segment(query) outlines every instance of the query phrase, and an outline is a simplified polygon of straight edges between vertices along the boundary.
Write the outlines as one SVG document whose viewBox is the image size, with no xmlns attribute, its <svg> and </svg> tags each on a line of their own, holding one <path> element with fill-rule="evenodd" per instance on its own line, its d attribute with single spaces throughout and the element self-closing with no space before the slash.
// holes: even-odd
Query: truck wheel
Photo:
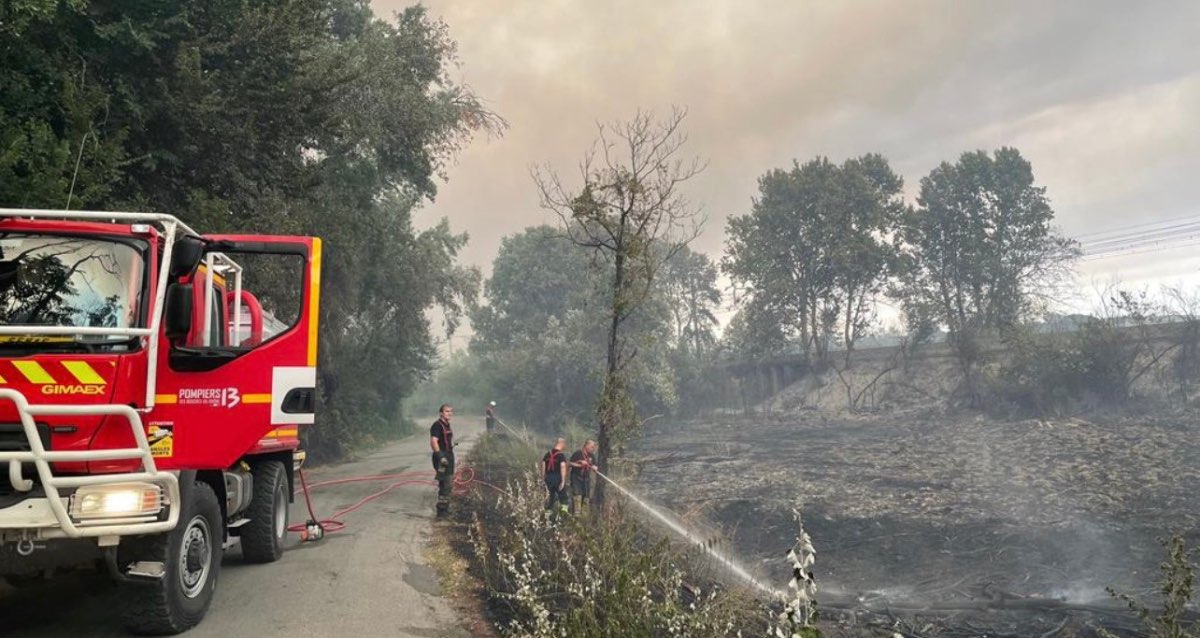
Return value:
<svg viewBox="0 0 1200 638">
<path fill-rule="evenodd" d="M 135 561 L 162 561 L 165 567 L 165 575 L 156 581 L 122 583 L 122 597 L 126 602 L 125 626 L 133 633 L 143 635 L 171 635 L 183 632 L 199 623 L 211 604 L 222 560 L 224 524 L 216 495 L 208 483 L 196 482 L 184 504 L 177 527 L 169 533 L 143 537 L 121 544 L 121 560 L 124 565 Z"/>
<path fill-rule="evenodd" d="M 282 555 L 287 532 L 289 507 L 289 483 L 284 465 L 276 460 L 253 465 L 253 494 L 251 502 L 245 513 L 249 521 L 239 529 L 243 555 L 246 561 L 254 563 L 267 563 L 277 561 Z"/>
</svg>

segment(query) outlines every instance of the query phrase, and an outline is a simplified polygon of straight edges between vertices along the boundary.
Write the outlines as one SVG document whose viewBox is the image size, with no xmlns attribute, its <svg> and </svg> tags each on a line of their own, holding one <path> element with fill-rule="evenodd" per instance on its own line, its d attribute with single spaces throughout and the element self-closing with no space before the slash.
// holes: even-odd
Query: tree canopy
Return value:
<svg viewBox="0 0 1200 638">
<path fill-rule="evenodd" d="M 552 226 L 536 226 L 504 238 L 483 292 L 487 302 L 473 309 L 470 316 L 474 334 L 469 348 L 483 385 L 500 397 L 508 397 L 506 408 L 515 418 L 537 426 L 556 427 L 569 420 L 590 422 L 603 381 L 607 329 L 608 288 L 612 275 L 612 263 L 590 256 Z M 674 343 L 662 336 L 673 331 L 667 300 L 658 289 L 628 319 L 627 338 L 640 354 L 628 367 L 629 392 L 638 404 L 648 409 L 671 409 L 677 398 L 668 356 Z"/>
<path fill-rule="evenodd" d="M 991 155 L 984 151 L 964 153 L 955 164 L 943 163 L 922 179 L 918 205 L 907 214 L 899 234 L 903 249 L 902 289 L 898 292 L 913 323 L 932 322 L 947 327 L 971 393 L 975 393 L 975 365 L 979 358 L 979 338 L 1004 333 L 1045 306 L 1066 276 L 1078 250 L 1076 243 L 1057 234 L 1051 226 L 1054 214 L 1043 187 L 1035 185 L 1032 167 L 1015 148 L 1001 148 Z"/>
<path fill-rule="evenodd" d="M 865 155 L 837 165 L 822 157 L 802 164 L 794 163 L 791 170 L 772 169 L 759 179 L 759 194 L 753 201 L 750 213 L 729 219 L 726 255 L 722 267 L 751 300 L 746 312 L 768 315 L 780 321 L 779 332 L 799 342 L 803 352 L 821 364 L 827 360 L 831 344 L 840 343 L 849 354 L 873 318 L 874 302 L 882 292 L 895 259 L 895 250 L 890 242 L 903 209 L 902 182 L 881 155 Z M 760 337 L 773 339 L 752 316 L 746 316 L 738 329 L 764 332 Z"/>
<path fill-rule="evenodd" d="M 0 204 L 19 207 L 130 209 L 175 214 L 202 230 L 318 235 L 325 239 L 321 364 L 324 426 L 312 430 L 317 451 L 331 452 L 369 431 L 386 432 L 400 417 L 399 398 L 430 370 L 435 351 L 424 309 L 441 304 L 453 324 L 478 289 L 479 274 L 455 261 L 467 238 L 443 223 L 420 233 L 412 227 L 411 210 L 436 194 L 436 180 L 448 159 L 479 130 L 498 131 L 504 123 L 485 109 L 475 95 L 449 78 L 455 50 L 446 28 L 418 5 L 397 14 L 393 23 L 375 18 L 366 0 L 174 2 L 104 4 L 69 0 L 14 0 L 0 9 L 0 190 Z"/>
</svg>

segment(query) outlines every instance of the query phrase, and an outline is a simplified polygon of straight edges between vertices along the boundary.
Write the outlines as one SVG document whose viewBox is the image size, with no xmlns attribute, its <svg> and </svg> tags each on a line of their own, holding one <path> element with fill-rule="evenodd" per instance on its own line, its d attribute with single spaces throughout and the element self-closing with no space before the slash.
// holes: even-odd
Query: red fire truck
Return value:
<svg viewBox="0 0 1200 638">
<path fill-rule="evenodd" d="M 285 236 L 202 235 L 169 214 L 0 209 L 0 574 L 14 584 L 51 574 L 56 566 L 88 560 L 105 567 L 120 584 L 126 624 L 135 633 L 173 634 L 199 623 L 210 604 L 225 549 L 236 543 L 247 562 L 272 562 L 282 556 L 294 475 L 302 459 L 297 428 L 314 420 L 321 243 L 318 238 Z"/>
</svg>

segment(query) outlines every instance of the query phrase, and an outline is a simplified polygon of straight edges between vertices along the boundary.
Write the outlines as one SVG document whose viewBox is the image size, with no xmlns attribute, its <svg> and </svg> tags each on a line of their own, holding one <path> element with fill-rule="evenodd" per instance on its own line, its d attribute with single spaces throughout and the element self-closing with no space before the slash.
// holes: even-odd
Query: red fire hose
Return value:
<svg viewBox="0 0 1200 638">
<path fill-rule="evenodd" d="M 309 520 L 305 523 L 293 524 L 288 527 L 288 531 L 301 534 L 301 540 L 319 540 L 325 533 L 333 533 L 344 530 L 347 526 L 342 518 L 374 500 L 401 486 L 412 485 L 425 485 L 436 486 L 437 482 L 429 478 L 429 471 L 411 471 L 407 472 L 332 479 L 308 484 L 304 470 L 300 469 L 299 473 L 301 485 L 293 494 L 303 493 L 309 514 Z M 327 486 L 378 481 L 391 481 L 387 486 L 378 491 L 364 497 L 355 503 L 336 512 L 327 519 L 317 519 L 311 499 L 310 490 Z M 463 466 L 454 477 L 454 495 L 461 496 L 466 494 L 476 485 L 482 485 L 503 493 L 507 490 L 475 478 L 475 469 L 469 466 Z"/>
</svg>

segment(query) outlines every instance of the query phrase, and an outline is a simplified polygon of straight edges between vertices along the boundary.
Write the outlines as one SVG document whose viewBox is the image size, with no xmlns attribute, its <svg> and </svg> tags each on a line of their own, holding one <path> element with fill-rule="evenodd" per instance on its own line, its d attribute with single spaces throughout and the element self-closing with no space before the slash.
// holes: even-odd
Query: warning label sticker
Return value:
<svg viewBox="0 0 1200 638">
<path fill-rule="evenodd" d="M 157 424 L 153 423 L 148 426 L 147 436 L 150 446 L 152 456 L 156 458 L 171 457 L 173 454 L 173 424 Z"/>
</svg>

